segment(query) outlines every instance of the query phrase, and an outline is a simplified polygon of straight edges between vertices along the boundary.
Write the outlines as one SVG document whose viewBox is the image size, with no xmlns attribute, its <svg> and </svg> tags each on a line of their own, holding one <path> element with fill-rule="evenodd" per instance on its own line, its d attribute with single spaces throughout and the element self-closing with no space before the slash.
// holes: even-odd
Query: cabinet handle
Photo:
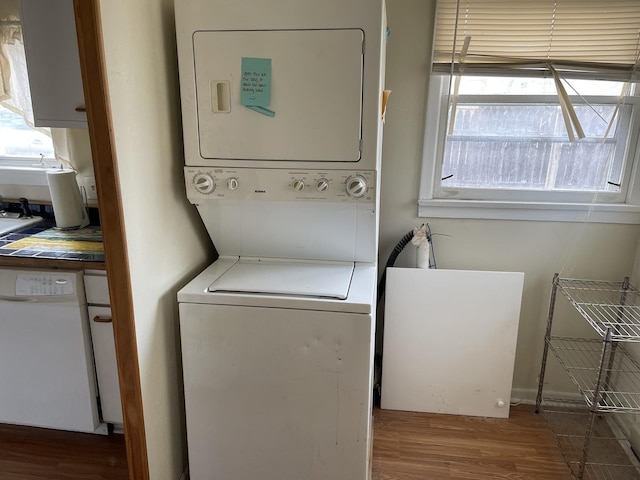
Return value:
<svg viewBox="0 0 640 480">
<path fill-rule="evenodd" d="M 86 112 L 86 107 L 76 107 L 75 110 L 77 112 Z"/>
<path fill-rule="evenodd" d="M 94 318 L 93 316 L 93 321 L 97 323 L 110 323 L 112 322 L 112 318 L 111 317 L 99 316 L 95 316 Z"/>
</svg>

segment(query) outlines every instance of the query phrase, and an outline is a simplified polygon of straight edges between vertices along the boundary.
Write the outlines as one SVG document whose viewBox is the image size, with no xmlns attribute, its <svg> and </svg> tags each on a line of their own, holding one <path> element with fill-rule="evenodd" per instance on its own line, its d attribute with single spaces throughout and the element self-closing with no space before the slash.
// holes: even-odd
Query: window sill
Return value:
<svg viewBox="0 0 640 480">
<path fill-rule="evenodd" d="M 52 168 L 50 167 L 44 168 L 38 167 L 0 166 L 0 185 L 14 185 L 37 186 L 48 186 L 46 172 Z"/>
<path fill-rule="evenodd" d="M 456 200 L 429 200 L 423 199 L 418 202 L 418 216 L 426 218 L 488 219 L 503 220 L 545 221 L 632 224 L 640 224 L 640 206 L 627 204 L 573 203 L 510 202 L 502 201 Z"/>
</svg>

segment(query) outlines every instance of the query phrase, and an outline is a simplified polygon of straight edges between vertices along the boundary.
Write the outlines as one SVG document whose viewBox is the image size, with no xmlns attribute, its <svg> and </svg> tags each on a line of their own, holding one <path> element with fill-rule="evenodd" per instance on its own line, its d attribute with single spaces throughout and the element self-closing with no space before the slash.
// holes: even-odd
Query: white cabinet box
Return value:
<svg viewBox="0 0 640 480">
<path fill-rule="evenodd" d="M 114 336 L 109 298 L 108 284 L 105 272 L 97 271 L 86 272 L 84 277 L 92 339 L 100 401 L 103 421 L 108 423 L 123 424 L 123 417 L 121 403 Z"/>
<path fill-rule="evenodd" d="M 80 128 L 87 128 L 85 104 L 81 74 L 73 4 L 73 0 L 20 0 L 21 20 L 35 125 L 39 127 Z"/>
</svg>

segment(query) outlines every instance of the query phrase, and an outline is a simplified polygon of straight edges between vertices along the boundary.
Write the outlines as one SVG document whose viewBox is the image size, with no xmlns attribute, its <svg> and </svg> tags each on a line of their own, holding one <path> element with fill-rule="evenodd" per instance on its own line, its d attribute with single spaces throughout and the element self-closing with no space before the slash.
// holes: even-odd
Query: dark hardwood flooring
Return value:
<svg viewBox="0 0 640 480">
<path fill-rule="evenodd" d="M 502 479 L 525 480 L 571 480 L 571 476 L 553 437 L 543 418 L 535 414 L 532 406 L 512 407 L 510 419 L 496 419 L 378 410 L 374 410 L 373 480 L 493 480 Z M 123 435 L 99 436 L 25 427 L 0 425 L 0 480 L 124 480 L 128 479 Z"/>
<path fill-rule="evenodd" d="M 0 424 L 0 480 L 128 480 L 126 453 L 124 436 L 117 434 L 106 436 Z"/>
</svg>

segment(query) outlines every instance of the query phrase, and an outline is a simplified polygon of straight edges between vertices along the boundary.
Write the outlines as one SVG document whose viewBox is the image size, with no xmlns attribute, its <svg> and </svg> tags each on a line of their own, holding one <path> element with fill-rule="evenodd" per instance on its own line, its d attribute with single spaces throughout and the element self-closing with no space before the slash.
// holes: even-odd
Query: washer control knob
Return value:
<svg viewBox="0 0 640 480">
<path fill-rule="evenodd" d="M 299 192 L 305 189 L 305 185 L 303 180 L 295 180 L 293 184 L 293 187 L 295 191 Z"/>
<path fill-rule="evenodd" d="M 326 192 L 329 186 L 329 182 L 326 178 L 322 178 L 318 180 L 316 184 L 316 188 L 318 192 Z"/>
<path fill-rule="evenodd" d="M 361 198 L 367 193 L 368 187 L 366 179 L 360 175 L 355 175 L 348 177 L 345 183 L 347 193 L 350 197 L 355 198 Z"/>
<path fill-rule="evenodd" d="M 236 190 L 239 186 L 239 182 L 237 178 L 233 177 L 232 177 L 227 180 L 227 186 L 229 190 Z"/>
<path fill-rule="evenodd" d="M 197 173 L 193 179 L 193 183 L 196 191 L 202 194 L 210 194 L 214 192 L 216 187 L 214 179 L 210 174 L 206 173 Z"/>
</svg>

